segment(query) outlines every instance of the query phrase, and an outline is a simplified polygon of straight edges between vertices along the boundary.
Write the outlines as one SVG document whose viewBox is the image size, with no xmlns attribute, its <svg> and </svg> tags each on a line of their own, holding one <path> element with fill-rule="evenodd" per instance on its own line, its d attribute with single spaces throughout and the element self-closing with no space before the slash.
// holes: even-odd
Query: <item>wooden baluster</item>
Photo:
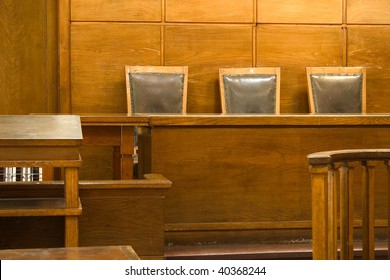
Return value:
<svg viewBox="0 0 390 280">
<path fill-rule="evenodd" d="M 375 225 L 374 208 L 375 178 L 375 165 L 364 160 L 362 163 L 362 218 L 363 226 L 362 224 L 363 244 L 363 252 L 362 259 L 375 259 Z"/>
<path fill-rule="evenodd" d="M 328 259 L 337 259 L 337 247 L 338 241 L 337 243 L 338 234 L 337 230 L 338 226 L 337 203 L 337 186 L 335 178 L 335 170 L 333 165 L 328 171 L 328 181 L 327 185 L 328 189 L 328 223 L 327 227 L 328 233 Z"/>
<path fill-rule="evenodd" d="M 352 168 L 348 166 L 348 163 L 342 162 L 340 169 L 340 259 L 353 259 L 353 208 L 352 185 Z"/>
</svg>

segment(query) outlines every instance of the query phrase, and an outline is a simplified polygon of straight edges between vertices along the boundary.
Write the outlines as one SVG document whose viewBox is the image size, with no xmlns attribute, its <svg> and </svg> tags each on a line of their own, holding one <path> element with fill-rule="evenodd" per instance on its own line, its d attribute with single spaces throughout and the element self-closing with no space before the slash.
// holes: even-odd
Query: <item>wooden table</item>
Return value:
<svg viewBox="0 0 390 280">
<path fill-rule="evenodd" d="M 139 258 L 131 246 L 99 246 L 97 247 L 78 247 L 56 248 L 23 249 L 4 250 L 0 250 L 0 259 L 3 260 L 139 260 Z"/>
<path fill-rule="evenodd" d="M 134 143 L 134 127 L 141 126 L 147 126 L 149 118 L 145 115 L 139 114 L 135 115 L 121 114 L 82 114 L 81 119 L 82 129 L 84 138 L 82 145 L 85 146 L 109 146 L 113 147 L 113 170 L 112 179 L 133 179 L 133 165 Z"/>
<path fill-rule="evenodd" d="M 78 246 L 78 217 L 81 213 L 81 205 L 78 193 L 78 171 L 81 164 L 81 158 L 79 152 L 79 148 L 83 139 L 82 135 L 80 117 L 68 115 L 34 115 L 24 116 L 20 115 L 18 116 L 0 116 L 0 167 L 59 167 L 64 169 L 64 174 L 65 186 L 63 198 L 53 198 L 15 199 L 9 198 L 0 200 L 0 217 L 25 216 L 65 216 L 65 246 L 68 247 Z"/>
</svg>

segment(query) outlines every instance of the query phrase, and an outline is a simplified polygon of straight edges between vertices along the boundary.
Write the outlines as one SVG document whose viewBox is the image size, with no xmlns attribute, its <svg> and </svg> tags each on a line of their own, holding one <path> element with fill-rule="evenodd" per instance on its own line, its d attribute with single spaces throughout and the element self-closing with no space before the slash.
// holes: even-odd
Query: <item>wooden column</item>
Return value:
<svg viewBox="0 0 390 280">
<path fill-rule="evenodd" d="M 79 207 L 79 202 L 78 185 L 79 183 L 78 168 L 72 167 L 65 167 L 65 204 L 66 208 L 70 208 L 70 209 Z M 78 216 L 65 216 L 65 247 L 78 247 Z"/>
</svg>

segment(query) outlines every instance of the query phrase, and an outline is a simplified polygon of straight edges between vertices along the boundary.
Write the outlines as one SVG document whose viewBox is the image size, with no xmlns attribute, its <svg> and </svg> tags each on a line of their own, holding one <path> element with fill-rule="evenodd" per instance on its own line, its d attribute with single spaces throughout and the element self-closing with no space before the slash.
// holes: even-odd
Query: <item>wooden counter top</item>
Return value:
<svg viewBox="0 0 390 280">
<path fill-rule="evenodd" d="M 131 246 L 100 246 L 96 247 L 79 247 L 57 248 L 22 249 L 0 250 L 0 259 L 3 260 L 139 260 L 139 258 Z"/>
</svg>

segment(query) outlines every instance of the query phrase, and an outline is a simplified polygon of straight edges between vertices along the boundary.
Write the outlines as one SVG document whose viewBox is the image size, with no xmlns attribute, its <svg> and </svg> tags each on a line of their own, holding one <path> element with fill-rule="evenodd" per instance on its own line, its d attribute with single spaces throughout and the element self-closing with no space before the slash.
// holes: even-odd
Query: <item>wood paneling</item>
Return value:
<svg viewBox="0 0 390 280">
<path fill-rule="evenodd" d="M 308 112 L 307 85 L 305 67 L 310 66 L 342 66 L 343 62 L 343 31 L 341 27 L 335 26 L 320 26 L 260 25 L 257 29 L 257 66 L 277 66 L 281 67 L 281 113 L 304 113 Z"/>
<path fill-rule="evenodd" d="M 347 66 L 347 57 L 354 57 L 346 42 L 346 31 L 354 26 L 347 23 L 375 23 L 388 24 L 388 0 L 376 1 L 368 4 L 363 1 L 353 0 L 340 0 L 318 1 L 300 0 L 296 1 L 276 0 L 212 1 L 204 0 L 182 1 L 175 0 L 155 1 L 118 1 L 114 3 L 107 0 L 92 1 L 66 0 L 71 6 L 71 36 L 72 47 L 70 57 L 72 63 L 69 96 L 66 88 L 61 88 L 61 104 L 71 103 L 71 112 L 125 112 L 123 84 L 123 75 L 117 70 L 126 64 L 181 66 L 189 65 L 188 113 L 220 113 L 220 103 L 217 70 L 222 67 L 278 66 L 282 68 L 281 113 L 308 113 L 305 66 Z M 96 76 L 92 78 L 89 74 L 89 66 L 99 69 Z M 357 16 L 369 15 L 373 21 L 356 20 Z M 388 60 L 385 50 L 374 59 Z M 142 26 L 149 26 L 154 23 L 154 31 L 142 30 Z M 377 73 L 372 73 L 380 79 L 384 75 L 383 68 Z M 374 33 L 381 33 L 381 27 L 376 24 L 373 28 Z M 125 45 L 129 45 L 132 51 L 126 52 Z M 349 22 L 345 20 L 348 11 Z M 122 21 L 115 25 L 112 21 Z M 61 69 L 62 74 L 67 70 Z M 257 26 L 252 25 L 257 21 Z"/>
<path fill-rule="evenodd" d="M 254 4 L 253 0 L 215 0 L 211 1 L 205 0 L 193 0 L 189 1 L 175 0 L 166 0 L 166 22 L 212 22 L 249 23 L 254 22 Z"/>
<path fill-rule="evenodd" d="M 371 113 L 386 112 L 390 112 L 389 103 L 390 105 L 390 89 L 388 86 L 390 82 L 390 54 L 389 50 L 390 40 L 390 26 L 352 26 L 348 28 L 348 66 L 363 66 L 367 67 L 367 112 Z"/>
<path fill-rule="evenodd" d="M 127 112 L 126 97 L 126 90 L 124 68 L 125 65 L 160 65 L 160 60 L 161 50 L 160 41 L 161 37 L 160 26 L 154 25 L 134 25 L 122 23 L 73 23 L 71 27 L 71 81 L 72 103 L 72 112 L 77 113 L 81 112 L 86 113 L 91 112 L 96 113 L 123 112 Z"/>
<path fill-rule="evenodd" d="M 162 0 L 119 0 L 111 1 L 113 0 L 71 0 L 71 20 L 74 21 L 161 21 L 161 16 Z"/>
<path fill-rule="evenodd" d="M 24 0 L 20 1 L 0 1 L 0 35 L 1 39 L 0 46 L 0 114 L 26 114 L 40 112 L 56 112 L 56 102 L 57 95 L 56 88 L 56 58 L 57 54 L 56 47 L 56 26 L 54 17 L 56 14 L 56 8 L 55 1 L 33 0 Z"/>
<path fill-rule="evenodd" d="M 80 191 L 83 207 L 83 214 L 80 218 L 80 246 L 105 246 L 114 245 L 131 244 L 136 252 L 142 256 L 158 256 L 160 259 L 164 253 L 164 240 L 163 223 L 164 219 L 163 208 L 163 190 L 123 189 L 116 189 L 108 187 L 104 189 L 95 189 L 81 188 Z"/>
<path fill-rule="evenodd" d="M 257 0 L 257 7 L 258 17 L 257 21 L 260 23 L 312 23 L 316 24 L 323 23 L 342 23 L 342 6 L 343 0 L 314 1 L 310 0 L 298 0 L 294 1 L 288 0 Z"/>
<path fill-rule="evenodd" d="M 351 24 L 355 23 L 362 24 L 389 24 L 390 14 L 390 0 L 377 0 L 373 1 L 361 0 L 347 0 L 347 23 Z"/>
<path fill-rule="evenodd" d="M 160 175 L 152 174 L 145 179 L 140 180 L 80 181 L 79 193 L 82 206 L 82 214 L 79 220 L 79 246 L 104 246 L 130 244 L 139 255 L 146 258 L 161 259 L 164 253 L 164 209 L 163 205 L 165 192 L 169 189 L 172 183 Z M 0 249 L 64 247 L 64 217 L 0 217 Z M 0 198 L 21 197 L 56 197 L 63 195 L 63 182 L 41 182 L 39 186 L 34 183 L 22 185 L 13 184 L 12 186 L 0 185 Z"/>
<path fill-rule="evenodd" d="M 86 146 L 82 146 L 80 150 L 80 154 L 82 158 L 83 162 L 82 166 L 80 168 L 79 174 L 80 180 L 107 180 L 113 178 L 113 147 Z"/>
<path fill-rule="evenodd" d="M 243 25 L 212 25 L 208 26 L 184 25 L 178 26 L 166 26 L 164 42 L 165 53 L 164 60 L 166 65 L 185 65 L 189 66 L 189 80 L 188 89 L 187 112 L 191 113 L 214 112 L 221 112 L 220 103 L 218 77 L 218 71 L 219 67 L 252 67 L 253 45 L 252 27 Z"/>
<path fill-rule="evenodd" d="M 151 116 L 151 162 L 152 172 L 163 172 L 172 182 L 172 187 L 167 194 L 165 202 L 166 226 L 166 243 L 184 242 L 188 244 L 200 242 L 234 243 L 247 242 L 260 242 L 276 242 L 298 237 L 310 239 L 311 201 L 310 177 L 308 168 L 307 155 L 312 152 L 331 149 L 359 148 L 363 145 L 368 148 L 388 148 L 390 144 L 389 118 L 375 117 L 344 116 L 314 117 L 308 115 L 303 117 L 293 116 L 271 116 L 230 117 L 196 115 L 179 117 Z M 379 205 L 376 209 L 376 214 L 379 219 L 387 218 L 387 208 L 386 183 L 378 176 L 376 192 Z M 355 204 L 357 209 L 361 204 L 359 195 L 355 196 Z M 356 173 L 357 183 L 361 174 Z"/>
</svg>

